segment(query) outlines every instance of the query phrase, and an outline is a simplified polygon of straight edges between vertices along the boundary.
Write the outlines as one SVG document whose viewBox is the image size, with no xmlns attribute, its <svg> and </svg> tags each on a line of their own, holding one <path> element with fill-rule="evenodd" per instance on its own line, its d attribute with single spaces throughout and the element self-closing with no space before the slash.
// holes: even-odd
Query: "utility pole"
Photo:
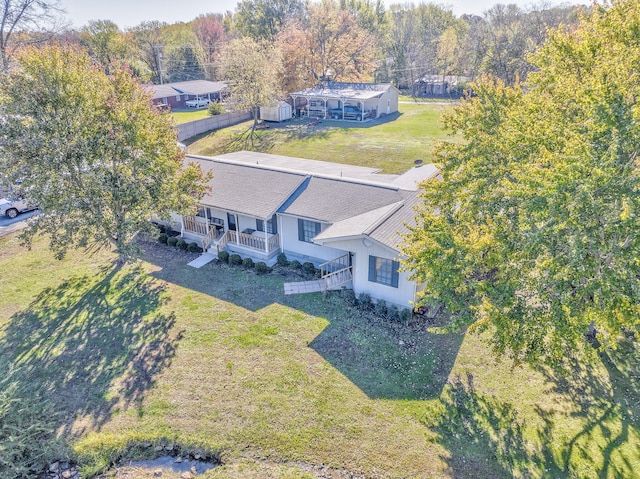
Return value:
<svg viewBox="0 0 640 479">
<path fill-rule="evenodd" d="M 158 73 L 159 79 L 160 84 L 163 84 L 162 65 L 162 57 L 161 46 L 159 45 L 154 45 L 154 49 L 156 53 L 156 64 L 158 69 Z"/>
</svg>

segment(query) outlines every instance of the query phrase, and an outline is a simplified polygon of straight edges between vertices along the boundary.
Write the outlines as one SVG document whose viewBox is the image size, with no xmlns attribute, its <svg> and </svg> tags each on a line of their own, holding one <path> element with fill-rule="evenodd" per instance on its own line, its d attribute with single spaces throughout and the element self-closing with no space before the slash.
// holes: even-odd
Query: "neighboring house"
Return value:
<svg viewBox="0 0 640 479">
<path fill-rule="evenodd" d="M 376 169 L 251 152 L 237 152 L 210 158 L 187 155 L 187 159 L 200 165 L 204 171 L 212 171 L 211 190 L 202 200 L 198 215 L 193 217 L 175 217 L 175 226 L 179 224 L 184 237 L 202 242 L 204 249 L 214 253 L 225 249 L 243 256 L 273 264 L 278 253 L 284 252 L 290 260 L 315 263 L 332 287 L 352 287 L 356 293 L 369 293 L 373 299 L 381 299 L 406 308 L 415 298 L 417 287 L 406 272 L 399 271 L 400 245 L 407 225 L 415 224 L 414 206 L 419 200 L 417 183 L 438 174 L 433 164 L 416 167 L 401 175 L 380 175 Z"/>
<path fill-rule="evenodd" d="M 463 94 L 462 87 L 468 83 L 471 79 L 470 77 L 447 75 L 425 75 L 414 82 L 413 89 L 414 96 L 425 97 L 459 97 Z"/>
<path fill-rule="evenodd" d="M 222 101 L 225 96 L 228 85 L 226 82 L 215 82 L 204 80 L 194 80 L 156 85 L 146 85 L 145 88 L 151 92 L 152 100 L 157 106 L 165 106 L 171 108 L 184 108 L 186 101 L 203 98 L 212 101 Z"/>
<path fill-rule="evenodd" d="M 298 117 L 304 115 L 317 118 L 327 118 L 338 117 L 342 119 L 355 119 L 345 113 L 345 107 L 356 108 L 364 114 L 359 116 L 361 121 L 367 118 L 375 118 L 397 112 L 399 90 L 390 84 L 355 83 L 333 82 L 324 82 L 312 88 L 290 94 L 293 100 L 294 109 Z"/>
</svg>

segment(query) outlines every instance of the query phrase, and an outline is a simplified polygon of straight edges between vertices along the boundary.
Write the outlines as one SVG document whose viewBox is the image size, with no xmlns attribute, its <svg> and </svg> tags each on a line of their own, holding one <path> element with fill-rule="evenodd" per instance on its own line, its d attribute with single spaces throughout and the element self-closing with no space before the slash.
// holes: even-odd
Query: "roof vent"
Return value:
<svg viewBox="0 0 640 479">
<path fill-rule="evenodd" d="M 414 164 L 418 166 L 422 165 L 423 161 L 424 160 L 418 159 L 417 158 L 414 162 Z"/>
</svg>

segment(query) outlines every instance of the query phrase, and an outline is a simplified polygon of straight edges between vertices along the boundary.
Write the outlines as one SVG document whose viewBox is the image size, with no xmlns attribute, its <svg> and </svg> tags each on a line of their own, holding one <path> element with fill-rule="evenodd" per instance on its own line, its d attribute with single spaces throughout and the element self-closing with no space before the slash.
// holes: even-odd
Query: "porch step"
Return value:
<svg viewBox="0 0 640 479">
<path fill-rule="evenodd" d="M 319 292 L 325 290 L 325 284 L 324 280 L 316 280 L 312 281 L 308 281 L 296 282 L 284 283 L 284 291 L 285 295 Z"/>
<path fill-rule="evenodd" d="M 191 266 L 195 268 L 199 268 L 209 263 L 214 260 L 217 256 L 213 254 L 207 252 L 205 253 L 204 253 L 199 257 L 189 263 L 188 262 L 188 266 Z"/>
</svg>

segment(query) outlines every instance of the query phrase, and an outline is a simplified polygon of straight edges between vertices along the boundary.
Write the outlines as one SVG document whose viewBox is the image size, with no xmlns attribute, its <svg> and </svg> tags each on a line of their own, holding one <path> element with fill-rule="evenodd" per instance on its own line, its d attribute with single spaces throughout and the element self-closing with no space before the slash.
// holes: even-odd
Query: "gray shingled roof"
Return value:
<svg viewBox="0 0 640 479">
<path fill-rule="evenodd" d="M 373 239 L 395 250 L 399 250 L 399 245 L 403 244 L 403 239 L 401 235 L 408 232 L 407 226 L 416 226 L 416 214 L 415 207 L 420 201 L 419 191 L 402 191 L 401 194 L 405 197 L 403 205 L 371 231 L 367 234 Z"/>
<path fill-rule="evenodd" d="M 151 92 L 152 98 L 155 99 L 164 98 L 180 94 L 197 95 L 205 95 L 219 92 L 227 88 L 227 82 L 213 82 L 206 80 L 192 80 L 180 82 L 168 83 L 160 85 L 148 85 L 147 87 Z"/>
<path fill-rule="evenodd" d="M 335 98 L 354 99 L 364 100 L 379 97 L 388 90 L 394 87 L 390 84 L 356 83 L 338 82 L 326 82 L 311 88 L 289 94 L 293 97 L 298 96 L 309 96 Z"/>
<path fill-rule="evenodd" d="M 371 211 L 403 200 L 402 195 L 394 188 L 364 184 L 344 180 L 315 177 L 310 177 L 278 211 L 287 214 L 302 217 L 321 222 L 333 223 Z"/>
<path fill-rule="evenodd" d="M 201 200 L 201 204 L 255 217 L 262 218 L 268 218 L 287 200 L 306 179 L 306 175 L 302 174 L 270 170 L 256 166 L 234 165 L 211 159 L 191 156 L 187 156 L 188 161 L 198 163 L 205 172 L 209 171 L 213 172 L 213 179 L 208 183 L 212 190 Z"/>
</svg>

